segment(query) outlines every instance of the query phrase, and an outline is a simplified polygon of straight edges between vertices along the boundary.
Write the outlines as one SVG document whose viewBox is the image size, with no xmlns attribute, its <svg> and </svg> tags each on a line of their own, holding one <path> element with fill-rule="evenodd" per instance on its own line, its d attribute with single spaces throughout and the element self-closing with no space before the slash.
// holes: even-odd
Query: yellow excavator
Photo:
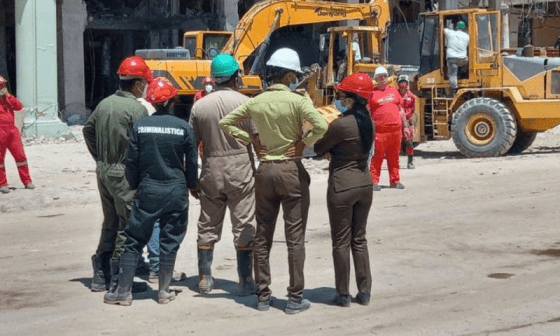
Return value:
<svg viewBox="0 0 560 336">
<path fill-rule="evenodd" d="M 211 59 L 218 52 L 231 54 L 237 60 L 243 70 L 241 92 L 252 96 L 263 91 L 264 85 L 262 78 L 265 59 L 273 34 L 282 28 L 315 25 L 322 27 L 312 34 L 321 36 L 322 45 L 314 45 L 311 40 L 305 45 L 310 51 L 322 48 L 320 52 L 324 59 L 312 64 L 311 68 L 329 68 L 330 70 L 309 72 L 306 81 L 300 88 L 319 88 L 321 92 L 307 90 L 319 107 L 330 103 L 330 99 L 321 99 L 317 97 L 329 97 L 336 79 L 331 76 L 338 66 L 335 49 L 344 49 L 344 40 L 350 46 L 353 40 L 349 38 L 344 39 L 334 36 L 343 34 L 342 27 L 338 28 L 338 23 L 349 20 L 358 20 L 362 29 L 371 29 L 367 33 L 363 31 L 354 34 L 363 48 L 369 51 L 368 57 L 364 57 L 371 69 L 373 62 L 380 62 L 382 53 L 382 40 L 390 18 L 388 0 L 376 0 L 363 4 L 352 4 L 330 1 L 290 0 L 266 0 L 255 4 L 242 18 L 233 32 L 190 32 L 185 34 L 185 42 L 183 48 L 163 50 L 138 50 L 136 54 L 144 58 L 155 76 L 168 77 L 179 90 L 180 102 L 189 109 L 196 91 L 203 89 L 202 79 L 210 74 Z M 343 57 L 348 59 L 346 66 L 349 74 L 357 70 L 351 52 Z M 231 34 L 221 49 L 217 37 L 220 33 L 222 37 Z M 287 39 L 282 47 L 289 46 L 290 41 Z M 213 39 L 214 44 L 204 42 Z"/>
<path fill-rule="evenodd" d="M 500 12 L 481 8 L 473 8 L 425 13 L 421 15 L 423 29 L 421 42 L 419 74 L 413 84 L 420 98 L 417 103 L 417 113 L 420 117 L 416 126 L 419 141 L 452 139 L 461 153 L 468 157 L 491 157 L 519 153 L 528 148 L 534 141 L 538 132 L 543 132 L 560 124 L 560 58 L 522 56 L 509 54 L 500 48 Z M 444 29 L 452 26 L 459 21 L 465 22 L 470 39 L 468 49 L 468 64 L 463 73 L 459 72 L 458 90 L 452 98 L 446 92 L 449 87 L 449 80 L 447 76 Z"/>
</svg>

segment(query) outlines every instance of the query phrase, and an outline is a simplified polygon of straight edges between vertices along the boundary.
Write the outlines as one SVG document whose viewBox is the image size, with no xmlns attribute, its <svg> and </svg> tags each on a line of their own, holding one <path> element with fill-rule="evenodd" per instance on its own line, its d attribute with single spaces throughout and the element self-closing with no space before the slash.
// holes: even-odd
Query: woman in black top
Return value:
<svg viewBox="0 0 560 336">
<path fill-rule="evenodd" d="M 372 181 L 367 162 L 374 138 L 374 126 L 367 108 L 368 99 L 373 89 L 373 84 L 368 74 L 357 73 L 345 78 L 338 87 L 336 105 L 343 114 L 331 123 L 325 136 L 315 144 L 314 151 L 319 155 L 330 153 L 329 175 L 327 201 L 331 230 L 336 288 L 336 304 L 345 307 L 350 307 L 351 297 L 349 293 L 350 271 L 350 250 L 352 253 L 358 290 L 356 300 L 359 304 L 368 305 L 370 300 L 371 282 L 371 275 L 366 236 L 367 219 L 372 202 Z"/>
</svg>

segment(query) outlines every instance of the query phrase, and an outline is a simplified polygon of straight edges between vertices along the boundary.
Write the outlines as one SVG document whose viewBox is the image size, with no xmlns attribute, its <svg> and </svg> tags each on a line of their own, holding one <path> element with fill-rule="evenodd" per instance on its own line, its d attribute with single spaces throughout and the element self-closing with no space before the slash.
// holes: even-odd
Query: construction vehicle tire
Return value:
<svg viewBox="0 0 560 336">
<path fill-rule="evenodd" d="M 495 99 L 482 97 L 469 100 L 466 102 L 454 113 L 451 125 L 451 129 L 453 136 L 453 140 L 456 146 L 462 154 L 468 157 L 494 157 L 506 154 L 513 144 L 517 133 L 517 124 L 515 118 L 506 106 Z"/>
<path fill-rule="evenodd" d="M 520 131 L 518 130 L 515 141 L 514 142 L 511 148 L 509 149 L 508 154 L 519 154 L 530 147 L 536 138 L 537 134 L 538 133 L 530 132 L 526 132 Z"/>
</svg>

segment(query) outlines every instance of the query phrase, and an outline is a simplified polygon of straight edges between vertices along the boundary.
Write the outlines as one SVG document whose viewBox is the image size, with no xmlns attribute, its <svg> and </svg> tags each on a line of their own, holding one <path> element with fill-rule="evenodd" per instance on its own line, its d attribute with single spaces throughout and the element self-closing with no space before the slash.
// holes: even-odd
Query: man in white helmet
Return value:
<svg viewBox="0 0 560 336">
<path fill-rule="evenodd" d="M 375 71 L 374 78 L 377 83 L 370 100 L 370 109 L 376 132 L 374 144 L 374 154 L 371 160 L 370 169 L 374 186 L 374 191 L 381 191 L 379 184 L 381 168 L 384 158 L 386 158 L 389 172 L 390 182 L 390 188 L 404 189 L 404 185 L 400 183 L 399 164 L 399 156 L 402 138 L 404 113 L 401 106 L 402 98 L 398 91 L 392 87 L 387 85 L 387 81 L 388 73 L 386 68 L 379 66 Z"/>
<path fill-rule="evenodd" d="M 290 279 L 288 290 L 288 303 L 284 312 L 294 314 L 307 310 L 311 304 L 302 297 L 304 285 L 305 233 L 310 202 L 309 193 L 310 177 L 301 163 L 302 152 L 306 144 L 312 144 L 321 138 L 327 129 L 327 124 L 308 98 L 291 91 L 298 84 L 298 75 L 301 71 L 299 56 L 295 51 L 288 48 L 282 48 L 273 53 L 267 64 L 267 72 L 272 84 L 267 91 L 251 99 L 221 120 L 220 127 L 227 133 L 245 143 L 254 142 L 259 149 L 260 165 L 255 176 L 256 215 L 257 229 L 255 240 L 256 280 L 258 287 L 258 310 L 265 311 L 270 307 L 272 293 L 269 287 L 271 280 L 269 255 L 272 245 L 277 216 L 282 205 L 284 215 Z M 253 138 L 238 126 L 244 120 L 253 120 L 257 126 L 260 139 Z M 314 127 L 305 135 L 302 130 L 303 121 L 309 121 Z"/>
</svg>

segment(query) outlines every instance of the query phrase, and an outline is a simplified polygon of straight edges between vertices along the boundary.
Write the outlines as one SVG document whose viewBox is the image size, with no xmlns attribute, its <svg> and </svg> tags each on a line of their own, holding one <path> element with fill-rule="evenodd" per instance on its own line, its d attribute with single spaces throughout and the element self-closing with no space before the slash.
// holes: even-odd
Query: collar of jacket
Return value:
<svg viewBox="0 0 560 336">
<path fill-rule="evenodd" d="M 289 87 L 283 84 L 275 84 L 270 87 L 269 87 L 268 91 L 287 91 L 292 92 Z"/>
<path fill-rule="evenodd" d="M 121 89 L 117 90 L 116 95 L 118 96 L 130 98 L 136 99 L 136 96 L 128 91 L 120 90 Z"/>
<path fill-rule="evenodd" d="M 168 107 L 163 107 L 161 108 L 154 113 L 153 115 L 168 115 L 172 114 L 169 109 Z"/>
</svg>

